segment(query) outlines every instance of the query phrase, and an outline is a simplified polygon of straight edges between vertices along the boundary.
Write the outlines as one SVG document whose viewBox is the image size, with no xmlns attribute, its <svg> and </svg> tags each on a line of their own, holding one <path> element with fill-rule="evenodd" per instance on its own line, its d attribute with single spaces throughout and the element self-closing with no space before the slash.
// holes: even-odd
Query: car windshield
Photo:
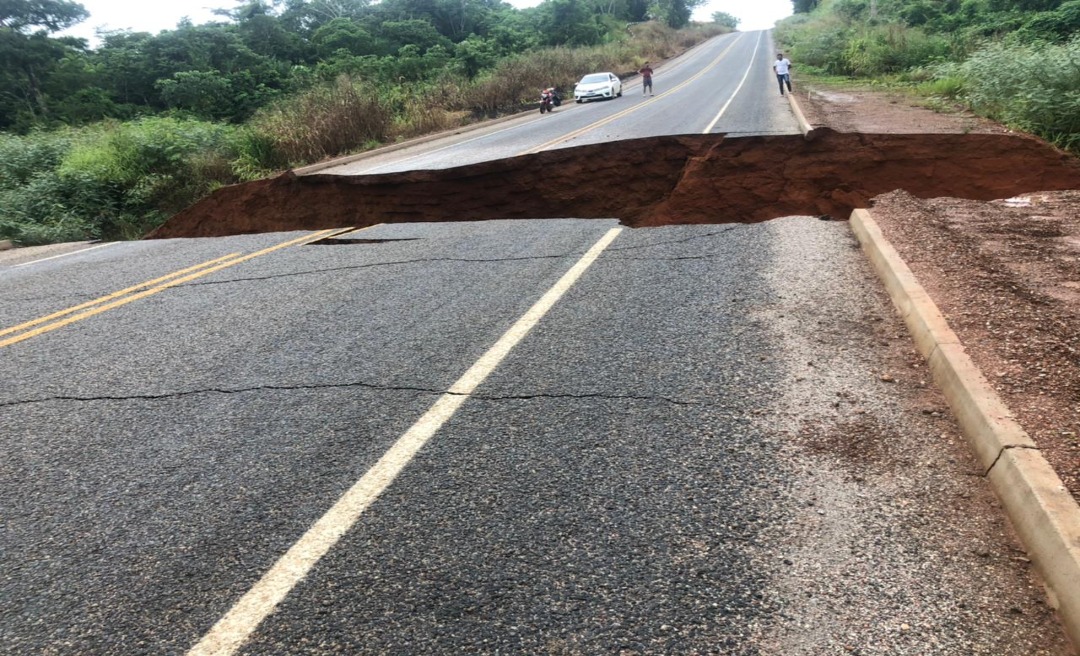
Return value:
<svg viewBox="0 0 1080 656">
<path fill-rule="evenodd" d="M 608 78 L 607 74 L 590 74 L 592 75 L 587 75 L 580 80 L 580 84 L 587 84 L 607 82 Z"/>
</svg>

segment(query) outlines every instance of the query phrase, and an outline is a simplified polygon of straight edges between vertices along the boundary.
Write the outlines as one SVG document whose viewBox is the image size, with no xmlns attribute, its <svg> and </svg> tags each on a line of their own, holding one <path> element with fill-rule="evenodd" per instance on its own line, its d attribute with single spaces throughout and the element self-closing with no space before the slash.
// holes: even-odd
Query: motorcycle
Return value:
<svg viewBox="0 0 1080 656">
<path fill-rule="evenodd" d="M 542 114 L 553 111 L 553 109 L 561 104 L 561 99 L 555 89 L 554 87 L 545 89 L 541 92 L 540 103 L 540 113 Z"/>
</svg>

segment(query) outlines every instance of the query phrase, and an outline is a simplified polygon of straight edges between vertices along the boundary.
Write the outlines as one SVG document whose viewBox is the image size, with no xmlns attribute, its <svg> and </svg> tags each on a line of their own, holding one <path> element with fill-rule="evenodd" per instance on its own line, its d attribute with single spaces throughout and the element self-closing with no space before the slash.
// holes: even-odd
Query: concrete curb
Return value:
<svg viewBox="0 0 1080 656">
<path fill-rule="evenodd" d="M 813 128 L 807 120 L 795 96 L 794 92 L 790 92 L 785 94 L 798 122 L 800 130 L 807 140 L 812 140 L 814 137 Z"/>
<path fill-rule="evenodd" d="M 1075 646 L 1080 645 L 1080 508 L 1060 479 L 972 361 L 938 309 L 901 258 L 883 236 L 869 210 L 857 209 L 851 214 L 850 225 L 912 334 L 919 351 L 929 362 L 935 382 L 944 394 L 963 432 L 1029 555 L 1044 580 L 1051 605 L 1057 609 L 1066 633 Z"/>
</svg>

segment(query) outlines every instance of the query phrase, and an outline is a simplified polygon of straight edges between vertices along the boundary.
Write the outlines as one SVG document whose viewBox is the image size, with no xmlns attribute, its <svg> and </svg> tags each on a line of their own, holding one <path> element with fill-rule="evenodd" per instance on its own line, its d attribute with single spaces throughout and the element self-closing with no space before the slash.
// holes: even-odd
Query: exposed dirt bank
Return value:
<svg viewBox="0 0 1080 656">
<path fill-rule="evenodd" d="M 693 135 L 630 140 L 563 149 L 449 169 L 362 176 L 290 175 L 223 188 L 169 220 L 149 237 L 196 237 L 407 222 L 575 217 L 582 218 L 616 218 L 633 227 L 685 224 L 762 221 L 786 215 L 827 215 L 845 219 L 855 207 L 865 207 L 874 196 L 900 188 L 920 198 L 944 196 L 989 200 L 1029 191 L 1080 188 L 1080 162 L 1033 138 L 1002 134 L 854 134 L 822 129 L 809 141 L 798 135 L 726 138 L 722 135 Z"/>
</svg>

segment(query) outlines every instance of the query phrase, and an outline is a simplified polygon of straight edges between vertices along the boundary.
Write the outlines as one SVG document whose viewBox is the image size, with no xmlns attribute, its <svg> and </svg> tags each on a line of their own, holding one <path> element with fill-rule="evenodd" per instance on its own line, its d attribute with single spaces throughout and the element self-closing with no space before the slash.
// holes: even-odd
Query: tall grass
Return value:
<svg viewBox="0 0 1080 656">
<path fill-rule="evenodd" d="M 960 67 L 965 83 L 967 101 L 976 112 L 1009 125 L 1038 135 L 1064 148 L 1080 151 L 1080 35 L 1063 44 L 1036 43 L 1021 46 L 995 44 L 977 52 Z"/>
<path fill-rule="evenodd" d="M 109 122 L 86 128 L 34 134 L 28 136 L 0 135 L 0 238 L 11 239 L 23 245 L 98 238 L 134 239 L 219 185 L 238 181 L 231 162 L 238 154 L 234 128 L 227 125 L 160 117 L 124 123 Z"/>
<path fill-rule="evenodd" d="M 342 75 L 332 84 L 317 86 L 258 112 L 248 124 L 251 129 L 271 144 L 273 152 L 269 163 L 301 164 L 335 156 L 373 141 L 384 141 L 390 133 L 394 116 L 379 98 L 378 90 L 348 76 Z"/>
</svg>

